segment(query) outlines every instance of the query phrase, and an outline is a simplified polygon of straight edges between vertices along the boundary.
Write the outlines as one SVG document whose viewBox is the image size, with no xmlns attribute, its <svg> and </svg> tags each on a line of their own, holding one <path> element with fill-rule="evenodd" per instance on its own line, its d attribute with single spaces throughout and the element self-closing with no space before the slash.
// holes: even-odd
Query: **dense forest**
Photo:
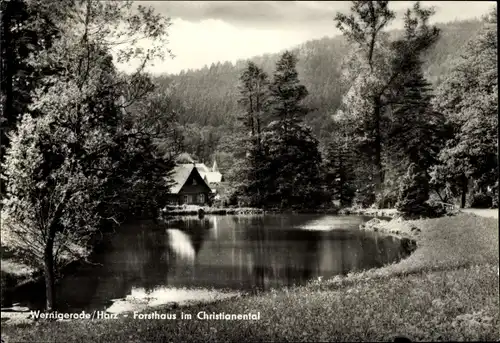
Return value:
<svg viewBox="0 0 500 343">
<path fill-rule="evenodd" d="M 1 26 L 1 124 L 2 200 L 1 207 L 2 251 L 6 245 L 20 261 L 43 272 L 46 289 L 46 310 L 51 311 L 56 308 L 55 281 L 63 266 L 76 260 L 84 260 L 92 252 L 94 238 L 114 225 L 128 220 L 157 214 L 169 190 L 168 176 L 174 166 L 175 130 L 164 94 L 153 92 L 155 87 L 143 70 L 148 58 L 159 58 L 163 56 L 168 19 L 141 5 L 134 8 L 131 1 L 104 2 L 95 0 L 75 1 L 46 0 L 38 1 L 13 0 L 0 2 Z M 119 73 L 114 64 L 114 57 L 118 62 L 140 61 L 139 67 L 131 74 Z M 137 34 L 151 39 L 152 45 L 147 51 L 138 49 L 133 39 Z"/>
<path fill-rule="evenodd" d="M 182 71 L 179 75 L 158 76 L 154 81 L 169 92 L 170 105 L 177 115 L 180 132 L 179 147 L 201 161 L 211 163 L 215 158 L 232 192 L 226 200 L 250 202 L 247 192 L 241 190 L 241 180 L 250 181 L 241 174 L 249 153 L 240 149 L 247 133 L 253 135 L 244 129 L 247 107 L 242 105 L 241 76 L 252 68 L 256 68 L 266 77 L 275 73 L 285 54 L 292 54 L 298 79 L 308 93 L 299 101 L 307 110 L 301 120 L 316 140 L 321 157 L 321 177 L 315 181 L 323 191 L 322 195 L 345 204 L 374 205 L 381 207 L 395 206 L 403 179 L 409 168 L 421 165 L 417 173 L 423 173 L 428 195 L 439 202 L 454 203 L 462 206 L 492 206 L 495 201 L 497 164 L 496 159 L 496 109 L 490 108 L 489 117 L 482 119 L 482 114 L 474 111 L 474 121 L 487 120 L 489 129 L 483 128 L 488 142 L 469 141 L 472 130 L 480 130 L 478 126 L 468 129 L 469 133 L 458 133 L 465 129 L 463 119 L 456 121 L 464 107 L 457 108 L 455 102 L 466 101 L 470 85 L 464 86 L 465 79 L 470 84 L 472 75 L 462 75 L 462 67 L 475 69 L 475 58 L 485 58 L 484 65 L 479 75 L 488 75 L 489 89 L 478 91 L 496 104 L 496 96 L 490 91 L 496 86 L 494 58 L 485 51 L 473 57 L 478 45 L 492 44 L 490 33 L 494 28 L 495 14 L 485 15 L 482 20 L 458 21 L 430 26 L 427 22 L 433 13 L 417 6 L 408 12 L 407 27 L 412 19 L 421 27 L 413 28 L 423 35 L 425 30 L 435 30 L 434 36 L 425 37 L 430 41 L 420 47 L 417 42 L 410 53 L 399 46 L 410 44 L 409 29 L 385 32 L 383 28 L 373 51 L 396 63 L 399 58 L 413 66 L 401 71 L 401 75 L 380 94 L 375 137 L 371 137 L 369 118 L 362 115 L 363 107 L 354 111 L 360 100 L 352 98 L 357 87 L 367 87 L 361 84 L 356 85 L 357 73 L 364 67 L 357 64 L 364 48 L 350 38 L 348 29 L 340 36 L 310 41 L 281 54 L 269 54 L 236 63 L 218 62 L 199 70 Z M 276 118 L 268 108 L 262 116 L 262 129 Z M 478 153 L 472 157 L 465 147 L 458 153 L 458 146 L 476 143 Z M 445 172 L 446 168 L 464 171 L 455 175 Z M 451 91 L 462 93 L 453 100 L 448 99 Z M 369 76 L 382 79 L 388 76 L 373 74 Z M 258 175 L 273 174 L 269 168 Z M 375 146 L 375 151 L 367 151 L 369 145 Z M 418 147 L 408 148 L 404 144 L 414 144 Z M 383 46 L 384 42 L 392 48 L 387 50 Z M 496 51 L 496 42 L 489 52 Z M 457 83 L 466 88 L 457 90 Z M 294 168 L 282 170 L 287 173 Z M 412 128 L 414 132 L 404 132 Z"/>
<path fill-rule="evenodd" d="M 221 154 L 223 141 L 235 131 L 235 122 L 238 115 L 242 110 L 238 103 L 239 94 L 238 87 L 240 74 L 246 66 L 247 61 L 242 60 L 234 64 L 230 62 L 218 62 L 199 70 L 182 71 L 179 75 L 167 75 L 158 77 L 157 82 L 170 89 L 171 102 L 179 115 L 179 119 L 185 130 L 185 143 L 187 151 L 202 161 L 212 161 L 216 154 Z M 332 127 L 331 117 L 339 107 L 342 96 L 350 86 L 341 81 L 344 60 L 350 49 L 343 35 L 310 41 L 290 50 L 297 58 L 297 70 L 301 81 L 310 93 L 303 103 L 313 110 L 305 117 L 305 122 L 312 127 L 314 134 L 322 141 L 329 137 Z M 440 39 L 422 55 L 424 75 L 436 87 L 451 69 L 454 60 L 470 39 L 476 36 L 484 25 L 479 19 L 469 21 L 459 21 L 436 25 L 441 29 Z M 268 54 L 250 59 L 267 73 L 272 73 L 280 54 Z M 227 163 L 221 159 L 219 164 L 224 172 L 227 167 Z M 392 31 L 392 35 L 397 36 L 402 31 Z"/>
</svg>

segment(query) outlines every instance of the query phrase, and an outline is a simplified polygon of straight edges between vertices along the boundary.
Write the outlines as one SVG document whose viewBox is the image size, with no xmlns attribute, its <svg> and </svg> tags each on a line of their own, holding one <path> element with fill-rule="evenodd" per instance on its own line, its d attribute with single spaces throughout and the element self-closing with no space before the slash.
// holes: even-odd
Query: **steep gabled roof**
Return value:
<svg viewBox="0 0 500 343">
<path fill-rule="evenodd" d="M 196 169 L 194 164 L 178 164 L 174 169 L 172 174 L 173 184 L 170 189 L 171 194 L 177 194 L 182 188 L 188 179 L 190 175 L 194 172 L 199 174 L 198 170 Z"/>
<path fill-rule="evenodd" d="M 173 183 L 170 189 L 172 194 L 177 194 L 181 189 L 189 177 L 195 165 L 191 164 L 178 164 L 174 169 L 172 175 Z"/>
</svg>

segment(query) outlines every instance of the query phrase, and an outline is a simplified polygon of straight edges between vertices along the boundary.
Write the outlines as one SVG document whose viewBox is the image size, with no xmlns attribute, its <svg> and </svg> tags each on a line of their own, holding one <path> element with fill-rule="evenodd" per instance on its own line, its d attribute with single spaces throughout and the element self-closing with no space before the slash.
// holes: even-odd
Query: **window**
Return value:
<svg viewBox="0 0 500 343">
<path fill-rule="evenodd" d="M 193 200 L 192 195 L 187 195 L 186 198 L 187 196 L 187 201 L 185 201 L 189 204 L 193 203 Z"/>
<path fill-rule="evenodd" d="M 196 186 L 197 184 L 196 180 L 194 179 L 193 178 L 192 185 Z"/>
<path fill-rule="evenodd" d="M 184 204 L 188 203 L 188 197 L 189 196 L 185 195 L 183 197 L 183 202 Z"/>
<path fill-rule="evenodd" d="M 198 195 L 198 202 L 201 203 L 205 203 L 205 194 L 202 193 Z"/>
</svg>

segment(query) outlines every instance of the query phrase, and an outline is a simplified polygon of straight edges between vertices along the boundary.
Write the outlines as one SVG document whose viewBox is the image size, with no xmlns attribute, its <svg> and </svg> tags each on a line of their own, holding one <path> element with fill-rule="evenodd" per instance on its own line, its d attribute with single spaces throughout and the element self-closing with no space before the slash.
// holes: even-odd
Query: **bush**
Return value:
<svg viewBox="0 0 500 343">
<path fill-rule="evenodd" d="M 493 200 L 491 196 L 481 192 L 477 193 L 476 193 L 469 196 L 468 207 L 475 208 L 492 208 L 493 206 Z"/>
<path fill-rule="evenodd" d="M 425 173 L 419 169 L 413 162 L 409 167 L 406 174 L 401 181 L 396 209 L 403 214 L 404 217 L 412 218 L 419 217 L 427 217 L 432 216 L 433 209 L 427 202 L 429 198 L 429 183 Z"/>
<path fill-rule="evenodd" d="M 356 194 L 355 198 L 353 199 L 353 203 L 355 207 L 367 208 L 374 204 L 376 200 L 376 197 L 374 192 L 370 189 L 365 189 L 363 190 L 359 190 Z"/>
<path fill-rule="evenodd" d="M 458 208 L 456 207 L 452 207 L 448 204 L 434 200 L 429 200 L 428 202 L 427 200 L 428 208 L 428 212 L 426 216 L 427 217 L 431 218 L 435 218 L 443 216 L 449 216 L 454 215 L 459 213 Z"/>
<path fill-rule="evenodd" d="M 397 202 L 397 194 L 393 194 L 392 192 L 384 192 L 383 194 L 379 194 L 376 198 L 375 202 L 375 206 L 379 209 L 383 209 L 392 208 Z"/>
<path fill-rule="evenodd" d="M 3 307 L 7 307 L 12 306 L 11 291 L 16 282 L 14 277 L 10 274 L 9 273 L 1 272 L 0 275 L 0 283 L 2 292 L 1 293 L 1 306 Z"/>
</svg>

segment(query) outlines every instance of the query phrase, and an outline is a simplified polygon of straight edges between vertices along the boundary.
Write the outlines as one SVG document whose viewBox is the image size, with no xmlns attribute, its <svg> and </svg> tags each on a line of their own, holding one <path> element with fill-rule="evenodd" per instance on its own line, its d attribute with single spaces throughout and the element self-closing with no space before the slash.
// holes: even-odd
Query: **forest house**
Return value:
<svg viewBox="0 0 500 343">
<path fill-rule="evenodd" d="M 179 164 L 174 168 L 173 175 L 174 184 L 170 187 L 171 191 L 169 195 L 169 203 L 172 205 L 181 205 L 185 204 L 190 205 L 209 205 L 210 195 L 213 192 L 199 172 L 194 163 L 186 163 L 182 164 Z"/>
</svg>

